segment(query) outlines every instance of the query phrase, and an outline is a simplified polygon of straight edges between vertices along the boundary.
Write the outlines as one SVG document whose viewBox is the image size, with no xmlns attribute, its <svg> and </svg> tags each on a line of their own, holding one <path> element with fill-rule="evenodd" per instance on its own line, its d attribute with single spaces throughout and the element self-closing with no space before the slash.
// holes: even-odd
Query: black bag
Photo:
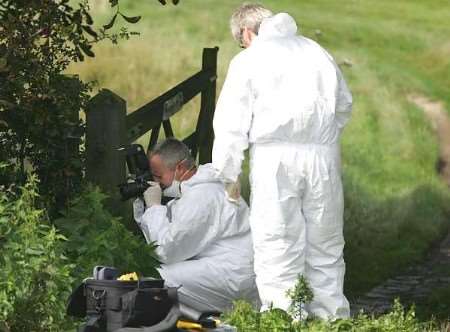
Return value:
<svg viewBox="0 0 450 332">
<path fill-rule="evenodd" d="M 72 293 L 67 310 L 68 314 L 77 317 L 87 317 L 87 322 L 78 330 L 85 332 L 112 332 L 141 331 L 150 332 L 171 331 L 175 326 L 179 315 L 177 293 L 177 288 L 164 288 L 164 281 L 157 279 L 141 279 L 137 281 L 128 281 L 87 279 Z M 131 327 L 139 327 L 138 329 Z"/>
<path fill-rule="evenodd" d="M 169 294 L 177 289 L 159 288 L 140 288 L 138 285 L 138 288 L 121 296 L 122 302 L 122 322 L 123 326 L 131 327 L 148 326 L 154 325 L 163 320 L 173 305 L 173 298 L 177 294 Z"/>
</svg>

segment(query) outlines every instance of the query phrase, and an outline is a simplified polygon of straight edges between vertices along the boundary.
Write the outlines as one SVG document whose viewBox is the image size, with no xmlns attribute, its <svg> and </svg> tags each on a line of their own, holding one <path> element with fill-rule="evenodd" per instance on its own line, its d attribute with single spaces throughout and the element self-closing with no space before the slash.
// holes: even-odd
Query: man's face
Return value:
<svg viewBox="0 0 450 332">
<path fill-rule="evenodd" d="M 249 47 L 250 46 L 252 42 L 254 37 L 256 36 L 254 32 L 246 27 L 244 27 L 241 32 L 240 44 L 239 46 L 244 49 Z"/>
<path fill-rule="evenodd" d="M 175 170 L 171 170 L 165 165 L 160 156 L 160 155 L 155 154 L 157 155 L 154 155 L 150 158 L 149 163 L 153 177 L 154 177 L 154 181 L 159 182 L 162 188 L 166 188 L 171 185 L 172 182 L 174 178 L 175 172 Z"/>
</svg>

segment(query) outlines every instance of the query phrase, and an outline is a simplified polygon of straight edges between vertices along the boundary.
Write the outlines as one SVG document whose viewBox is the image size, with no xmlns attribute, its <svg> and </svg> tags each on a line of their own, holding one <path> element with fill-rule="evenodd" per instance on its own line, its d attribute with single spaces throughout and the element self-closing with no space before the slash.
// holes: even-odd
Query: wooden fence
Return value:
<svg viewBox="0 0 450 332">
<path fill-rule="evenodd" d="M 152 148 L 157 142 L 162 126 L 166 137 L 174 137 L 170 118 L 181 110 L 183 105 L 188 102 L 201 92 L 201 106 L 195 131 L 182 140 L 190 147 L 193 155 L 199 159 L 199 163 L 203 164 L 211 161 L 213 138 L 212 122 L 214 114 L 216 94 L 217 66 L 217 58 L 218 48 L 204 48 L 202 59 L 202 69 L 197 73 L 155 99 L 133 112 L 127 115 L 126 101 L 114 93 L 108 90 L 102 90 L 90 100 L 86 114 L 86 176 L 87 180 L 99 186 L 102 190 L 111 194 L 116 198 L 118 190 L 117 185 L 126 181 L 126 167 L 124 152 L 117 149 L 135 141 L 146 133 L 151 131 L 148 149 Z"/>
</svg>

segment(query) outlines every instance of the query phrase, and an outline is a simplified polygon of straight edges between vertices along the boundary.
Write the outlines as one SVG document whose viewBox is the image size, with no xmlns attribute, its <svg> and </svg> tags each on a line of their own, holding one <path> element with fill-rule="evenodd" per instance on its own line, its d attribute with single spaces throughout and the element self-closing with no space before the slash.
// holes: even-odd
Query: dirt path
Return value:
<svg viewBox="0 0 450 332">
<path fill-rule="evenodd" d="M 443 103 L 438 101 L 432 101 L 423 96 L 415 95 L 409 95 L 408 100 L 416 105 L 417 107 L 422 108 L 429 119 L 436 133 L 440 147 L 440 157 L 437 163 L 437 167 L 438 171 L 445 182 L 450 188 L 450 121 L 448 113 L 445 110 Z"/>
<path fill-rule="evenodd" d="M 395 298 L 401 298 L 403 304 L 419 303 L 429 295 L 433 290 L 450 285 L 450 277 L 448 274 L 448 268 L 437 268 L 440 267 L 450 267 L 450 232 L 442 243 L 431 251 L 423 263 L 412 267 L 402 275 L 389 279 L 352 303 L 352 310 L 353 314 L 357 313 L 362 310 L 367 313 L 380 314 L 389 311 L 393 303 Z M 437 170 L 445 183 L 450 187 L 450 118 L 444 107 L 443 103 L 432 101 L 423 96 L 415 95 L 410 95 L 408 100 L 423 110 L 435 130 L 439 143 L 439 159 L 437 162 Z"/>
</svg>

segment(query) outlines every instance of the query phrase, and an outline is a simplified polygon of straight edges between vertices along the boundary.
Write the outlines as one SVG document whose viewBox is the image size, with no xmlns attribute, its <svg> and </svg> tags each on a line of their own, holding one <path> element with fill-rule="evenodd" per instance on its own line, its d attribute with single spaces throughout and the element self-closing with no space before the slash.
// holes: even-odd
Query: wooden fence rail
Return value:
<svg viewBox="0 0 450 332">
<path fill-rule="evenodd" d="M 213 138 L 212 120 L 214 115 L 216 92 L 217 68 L 217 58 L 218 48 L 204 48 L 202 59 L 202 69 L 197 73 L 137 110 L 127 115 L 126 101 L 111 91 L 104 89 L 91 99 L 86 112 L 86 176 L 87 180 L 97 185 L 104 191 L 117 197 L 117 185 L 126 181 L 125 154 L 117 149 L 133 142 L 151 130 L 151 134 L 148 149 L 152 148 L 156 144 L 162 126 L 166 137 L 174 137 L 170 118 L 181 110 L 182 106 L 201 92 L 201 103 L 200 110 L 195 131 L 183 139 L 196 158 L 198 154 L 199 163 L 203 164 L 211 161 Z"/>
</svg>

